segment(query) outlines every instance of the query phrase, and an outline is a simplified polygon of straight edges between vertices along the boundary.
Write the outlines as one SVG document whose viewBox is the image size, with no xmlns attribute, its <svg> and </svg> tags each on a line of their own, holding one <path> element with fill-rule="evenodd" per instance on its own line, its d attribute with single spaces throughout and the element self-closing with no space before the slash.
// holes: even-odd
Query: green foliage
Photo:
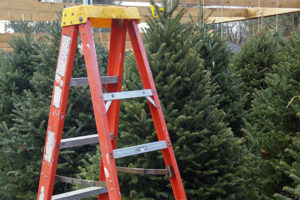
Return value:
<svg viewBox="0 0 300 200">
<path fill-rule="evenodd" d="M 291 165 L 284 161 L 281 161 L 280 166 L 284 168 L 285 169 L 285 173 L 294 181 L 291 185 L 283 187 L 283 191 L 287 194 L 274 194 L 274 198 L 281 200 L 286 200 L 294 198 L 300 198 L 300 153 L 299 155 L 300 149 L 300 134 L 298 134 L 294 139 L 293 141 L 294 147 L 293 149 L 286 149 L 285 152 L 289 153 L 293 158 L 294 160 Z"/>
<path fill-rule="evenodd" d="M 40 38 L 39 40 L 34 40 L 34 33 L 35 27 L 27 23 L 23 22 L 20 26 L 26 36 L 13 38 L 10 43 L 14 50 L 12 54 L 7 54 L 0 59 L 0 91 L 1 95 L 0 102 L 1 115 L 0 134 L 1 139 L 0 146 L 0 196 L 4 199 L 35 199 L 37 190 L 45 140 L 46 131 L 51 99 L 52 90 L 56 65 L 61 32 L 61 28 L 59 23 L 55 23 L 49 27 L 49 36 Z M 63 137 L 67 137 L 91 134 L 96 132 L 89 90 L 86 86 L 79 88 L 70 88 L 69 102 L 66 114 Z M 83 155 L 74 153 L 81 151 L 88 151 L 91 147 L 85 147 L 80 149 L 64 150 L 60 151 L 60 156 L 57 173 L 63 175 L 73 175 L 76 171 L 76 166 Z M 75 59 L 73 76 L 82 76 L 86 75 L 83 58 L 80 54 L 76 54 Z M 97 49 L 102 51 L 103 57 L 98 56 L 100 65 L 107 63 L 107 53 L 103 48 L 99 47 Z M 69 185 L 65 185 L 57 184 L 53 193 L 61 192 L 70 187 Z M 103 67 L 101 70 L 105 71 Z"/>
<path fill-rule="evenodd" d="M 230 64 L 230 60 L 231 54 L 225 42 L 213 27 L 201 23 L 201 19 L 194 23 L 194 27 L 193 29 L 194 33 L 197 37 L 197 42 L 200 45 L 195 46 L 196 51 L 204 61 L 205 69 L 211 72 L 211 81 L 218 86 L 216 93 L 221 94 L 220 99 L 220 104 L 219 108 L 224 110 L 226 114 L 225 119 L 230 125 L 235 135 L 241 137 L 242 135 L 241 128 L 242 122 L 242 118 L 245 114 L 243 108 L 247 98 L 241 90 L 239 84 L 241 80 L 236 71 L 231 68 Z"/>
<path fill-rule="evenodd" d="M 284 169 L 279 166 L 280 160 L 285 160 L 289 165 L 291 162 L 291 156 L 287 153 L 283 151 L 287 148 L 292 148 L 292 138 L 296 136 L 296 133 L 300 132 L 299 126 L 300 120 L 299 116 L 300 106 L 298 97 L 300 85 L 300 56 L 300 45 L 299 34 L 295 34 L 290 40 L 285 43 L 282 53 L 281 62 L 273 67 L 273 73 L 268 73 L 264 81 L 264 89 L 259 91 L 255 90 L 254 99 L 252 102 L 252 112 L 245 127 L 245 131 L 249 141 L 252 145 L 250 150 L 256 155 L 255 165 L 257 168 L 252 168 L 255 178 L 256 186 L 259 192 L 259 196 L 266 199 L 272 198 L 274 193 L 280 192 L 283 186 L 290 185 L 291 181 L 284 173 Z"/>
<path fill-rule="evenodd" d="M 241 51 L 236 55 L 232 61 L 232 67 L 236 70 L 239 75 L 241 79 L 240 87 L 243 94 L 248 95 L 246 104 L 245 105 L 245 110 L 249 110 L 251 107 L 251 101 L 254 97 L 254 89 L 258 90 L 266 88 L 265 75 L 269 73 L 273 72 L 273 65 L 277 64 L 279 60 L 278 59 L 280 54 L 279 50 L 279 46 L 280 38 L 267 32 L 263 31 L 255 34 L 250 38 L 249 38 L 247 42 L 243 44 Z"/>
</svg>

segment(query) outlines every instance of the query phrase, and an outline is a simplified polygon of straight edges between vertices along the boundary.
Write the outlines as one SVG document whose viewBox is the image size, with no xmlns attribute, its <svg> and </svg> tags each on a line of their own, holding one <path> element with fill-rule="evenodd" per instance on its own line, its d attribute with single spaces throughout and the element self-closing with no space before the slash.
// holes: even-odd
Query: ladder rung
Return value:
<svg viewBox="0 0 300 200">
<path fill-rule="evenodd" d="M 61 140 L 60 149 L 62 149 L 72 147 L 80 146 L 90 144 L 94 144 L 99 142 L 98 138 L 98 134 L 92 134 L 94 135 L 83 136 L 71 138 L 63 139 Z"/>
<path fill-rule="evenodd" d="M 71 81 L 70 86 L 85 86 L 89 85 L 88 80 L 88 78 L 86 77 L 81 77 L 79 78 L 71 78 Z M 102 76 L 100 77 L 101 79 L 101 83 L 104 84 L 109 84 L 118 83 L 118 76 Z"/>
<path fill-rule="evenodd" d="M 159 142 L 154 142 L 140 145 L 129 147 L 118 149 L 113 151 L 115 159 L 129 156 L 154 151 L 167 148 L 167 146 L 166 141 L 157 141 Z"/>
<path fill-rule="evenodd" d="M 106 182 L 104 181 L 85 180 L 81 179 L 73 178 L 62 176 L 60 176 L 56 175 L 56 179 L 58 182 L 69 183 L 75 185 L 79 185 L 89 187 L 106 187 Z"/>
<path fill-rule="evenodd" d="M 69 192 L 56 195 L 52 196 L 52 200 L 71 200 L 85 198 L 92 196 L 101 194 L 106 193 L 107 193 L 107 188 L 103 187 L 88 187 L 90 188 L 86 188 Z"/>
<path fill-rule="evenodd" d="M 63 139 L 61 140 L 60 149 L 68 148 L 73 147 L 81 146 L 89 144 L 94 144 L 99 143 L 98 134 L 94 134 L 92 135 L 82 136 L 78 137 Z M 113 134 L 111 134 L 111 139 L 113 139 Z"/>
<path fill-rule="evenodd" d="M 152 96 L 152 92 L 151 89 L 147 89 L 143 90 L 139 90 L 127 91 L 120 92 L 108 93 L 104 93 L 104 100 L 107 101 L 117 100 L 121 99 L 125 99 L 141 97 L 145 97 Z"/>
</svg>

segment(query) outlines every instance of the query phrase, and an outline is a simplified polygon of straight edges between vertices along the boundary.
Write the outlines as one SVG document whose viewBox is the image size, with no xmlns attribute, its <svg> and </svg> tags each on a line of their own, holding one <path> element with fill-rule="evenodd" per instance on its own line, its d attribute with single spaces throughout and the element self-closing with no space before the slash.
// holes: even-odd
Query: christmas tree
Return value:
<svg viewBox="0 0 300 200">
<path fill-rule="evenodd" d="M 242 117 L 245 115 L 243 107 L 246 102 L 247 96 L 242 92 L 240 87 L 241 79 L 236 71 L 231 68 L 230 63 L 231 53 L 226 43 L 225 39 L 221 37 L 217 30 L 214 26 L 205 24 L 205 20 L 203 16 L 203 7 L 201 7 L 199 12 L 198 19 L 194 21 L 194 25 L 193 32 L 197 37 L 197 41 L 200 45 L 196 45 L 196 51 L 204 61 L 205 69 L 211 72 L 211 78 L 212 83 L 218 86 L 216 93 L 221 95 L 220 104 L 219 108 L 223 109 L 226 114 L 225 119 L 230 125 L 235 135 L 241 137 L 242 135 L 241 129 L 242 121 Z"/>
<path fill-rule="evenodd" d="M 273 72 L 272 66 L 278 63 L 279 53 L 279 48 L 278 47 L 281 40 L 279 36 L 266 31 L 262 31 L 254 34 L 244 43 L 241 50 L 233 59 L 231 64 L 234 70 L 235 69 L 239 75 L 241 79 L 240 87 L 242 93 L 248 96 L 246 101 L 244 110 L 248 111 L 251 107 L 251 101 L 253 98 L 255 89 L 258 90 L 266 88 L 265 78 L 265 74 Z"/>
<path fill-rule="evenodd" d="M 239 165 L 241 154 L 240 145 L 242 141 L 234 137 L 232 132 L 225 120 L 225 112 L 218 108 L 221 100 L 217 85 L 211 81 L 211 71 L 205 69 L 203 61 L 197 50 L 201 44 L 193 30 L 194 25 L 190 23 L 182 24 L 180 20 L 184 13 L 183 9 L 175 15 L 174 11 L 178 5 L 179 1 L 175 1 L 170 8 L 165 1 L 163 11 L 158 11 L 158 18 L 148 18 L 149 28 L 145 34 L 144 40 L 149 61 L 156 86 L 160 99 L 167 125 L 173 144 L 177 160 L 184 183 L 188 199 L 235 199 L 243 181 L 237 176 L 240 171 Z M 141 144 L 157 140 L 147 102 L 139 100 L 122 101 L 119 130 L 120 136 L 118 147 Z M 171 192 L 168 177 L 146 176 L 129 175 L 120 173 L 119 177 L 122 194 L 129 199 L 170 199 Z M 161 152 L 156 152 L 117 160 L 117 165 L 126 167 L 159 168 L 164 166 Z M 141 89 L 142 87 L 133 53 L 129 53 L 125 59 L 124 90 L 130 90 Z M 84 161 L 81 177 L 97 178 L 98 174 L 92 174 L 99 165 L 91 165 L 93 161 L 99 162 L 96 156 L 90 156 L 89 160 Z"/>
<path fill-rule="evenodd" d="M 253 180 L 256 184 L 258 193 L 261 198 L 268 199 L 272 199 L 274 193 L 280 193 L 283 186 L 291 184 L 292 180 L 284 173 L 285 169 L 279 166 L 282 159 L 290 165 L 292 160 L 291 155 L 285 152 L 285 148 L 293 149 L 292 140 L 300 130 L 299 127 L 300 117 L 299 119 L 300 104 L 298 99 L 300 84 L 299 73 L 300 75 L 300 64 L 299 60 L 300 50 L 299 33 L 294 35 L 284 44 L 280 63 L 272 68 L 273 73 L 268 73 L 263 81 L 265 89 L 254 92 L 254 99 L 252 102 L 252 111 L 248 121 L 245 126 L 245 130 L 252 151 L 255 156 L 254 162 L 256 167 L 251 169 L 255 177 Z"/>
</svg>

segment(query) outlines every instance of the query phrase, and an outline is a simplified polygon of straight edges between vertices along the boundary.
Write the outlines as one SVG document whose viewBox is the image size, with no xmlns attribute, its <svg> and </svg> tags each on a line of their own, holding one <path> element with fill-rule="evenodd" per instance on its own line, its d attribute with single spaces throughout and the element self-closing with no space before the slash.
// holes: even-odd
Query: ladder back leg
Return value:
<svg viewBox="0 0 300 200">
<path fill-rule="evenodd" d="M 176 200 L 180 200 L 187 199 L 185 193 L 177 163 L 167 128 L 158 97 L 154 82 L 143 44 L 141 35 L 138 30 L 138 26 L 136 20 L 130 20 L 127 24 L 130 40 L 132 45 L 140 75 L 141 75 L 142 82 L 145 89 L 151 89 L 153 94 L 154 102 L 155 100 L 156 108 L 152 103 L 148 102 L 154 123 L 157 134 L 160 141 L 164 139 L 167 143 L 168 148 L 162 150 L 163 155 L 166 166 L 171 166 L 174 171 L 174 176 L 170 177 L 170 180 L 174 194 Z"/>
<path fill-rule="evenodd" d="M 40 200 L 51 200 L 52 196 L 56 172 L 59 150 L 63 127 L 68 96 L 73 66 L 78 34 L 78 26 L 71 26 L 67 27 L 64 27 L 62 31 L 59 54 L 56 71 L 52 98 L 48 123 L 47 133 L 44 151 L 43 158 L 41 173 L 40 177 L 38 194 L 37 199 Z"/>
<path fill-rule="evenodd" d="M 118 83 L 109 85 L 105 88 L 107 92 L 120 92 L 122 88 L 123 67 L 124 61 L 125 50 L 126 32 L 126 24 L 123 20 L 113 19 L 112 22 L 111 29 L 110 46 L 109 50 L 108 69 L 107 76 L 118 76 Z M 117 139 L 119 119 L 120 105 L 120 100 L 116 100 L 112 102 L 110 107 L 107 112 L 108 124 L 109 134 L 113 133 L 113 138 L 112 143 L 115 150 L 117 146 Z M 100 171 L 100 181 L 105 181 L 105 177 L 104 170 L 103 161 L 101 158 Z M 101 194 L 98 199 L 101 200 L 108 199 L 107 194 Z"/>
<path fill-rule="evenodd" d="M 90 20 L 87 20 L 86 24 L 81 24 L 79 28 L 82 42 L 89 83 L 93 105 L 94 112 L 101 151 L 103 159 L 104 172 L 107 185 L 108 194 L 110 199 L 119 200 L 121 199 L 121 197 L 117 175 L 115 163 L 113 156 L 113 148 L 110 137 L 109 130 L 107 115 L 105 107 L 102 88 L 98 66 L 93 37 Z"/>
</svg>

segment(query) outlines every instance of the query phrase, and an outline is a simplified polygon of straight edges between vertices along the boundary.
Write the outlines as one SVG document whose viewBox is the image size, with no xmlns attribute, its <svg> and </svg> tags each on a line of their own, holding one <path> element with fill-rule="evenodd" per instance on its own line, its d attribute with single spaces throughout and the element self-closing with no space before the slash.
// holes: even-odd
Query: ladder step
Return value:
<svg viewBox="0 0 300 200">
<path fill-rule="evenodd" d="M 81 77 L 79 78 L 71 78 L 71 81 L 70 86 L 85 86 L 89 85 L 88 80 L 88 78 L 86 77 Z M 118 83 L 118 76 L 102 76 L 100 77 L 101 79 L 101 83 L 104 84 L 109 84 Z"/>
<path fill-rule="evenodd" d="M 60 149 L 63 149 L 73 147 L 81 146 L 89 144 L 94 144 L 99 143 L 98 134 L 94 134 L 92 135 L 82 136 L 78 137 L 63 139 L 61 140 Z M 113 134 L 111 134 L 111 139 L 113 139 Z"/>
<path fill-rule="evenodd" d="M 166 141 L 163 140 L 163 141 L 154 142 L 140 145 L 136 145 L 136 146 L 129 147 L 113 150 L 114 156 L 115 159 L 120 158 L 126 157 L 128 156 L 135 155 L 148 152 L 164 149 L 168 148 L 167 147 L 167 145 Z"/>
<path fill-rule="evenodd" d="M 68 148 L 73 147 L 80 146 L 84 145 L 91 144 L 99 143 L 98 136 L 98 134 L 92 134 L 94 135 L 83 136 L 71 138 L 63 139 L 61 140 L 60 149 Z"/>
<path fill-rule="evenodd" d="M 86 188 L 69 192 L 52 196 L 52 200 L 75 200 L 83 198 L 87 198 L 88 197 L 105 193 L 107 193 L 107 188 L 103 187 L 88 187 L 90 188 Z"/>
<path fill-rule="evenodd" d="M 56 175 L 56 181 L 65 183 L 69 183 L 75 185 L 79 185 L 89 187 L 106 187 L 106 182 L 104 181 L 85 180 L 81 179 L 73 178 L 62 176 L 60 176 Z"/>
<path fill-rule="evenodd" d="M 119 92 L 109 93 L 105 93 L 103 94 L 105 102 L 106 101 L 110 101 L 114 100 L 125 99 L 141 97 L 145 97 L 152 96 L 152 92 L 151 89 L 146 89 L 144 90 L 139 90 L 127 91 Z"/>
</svg>

